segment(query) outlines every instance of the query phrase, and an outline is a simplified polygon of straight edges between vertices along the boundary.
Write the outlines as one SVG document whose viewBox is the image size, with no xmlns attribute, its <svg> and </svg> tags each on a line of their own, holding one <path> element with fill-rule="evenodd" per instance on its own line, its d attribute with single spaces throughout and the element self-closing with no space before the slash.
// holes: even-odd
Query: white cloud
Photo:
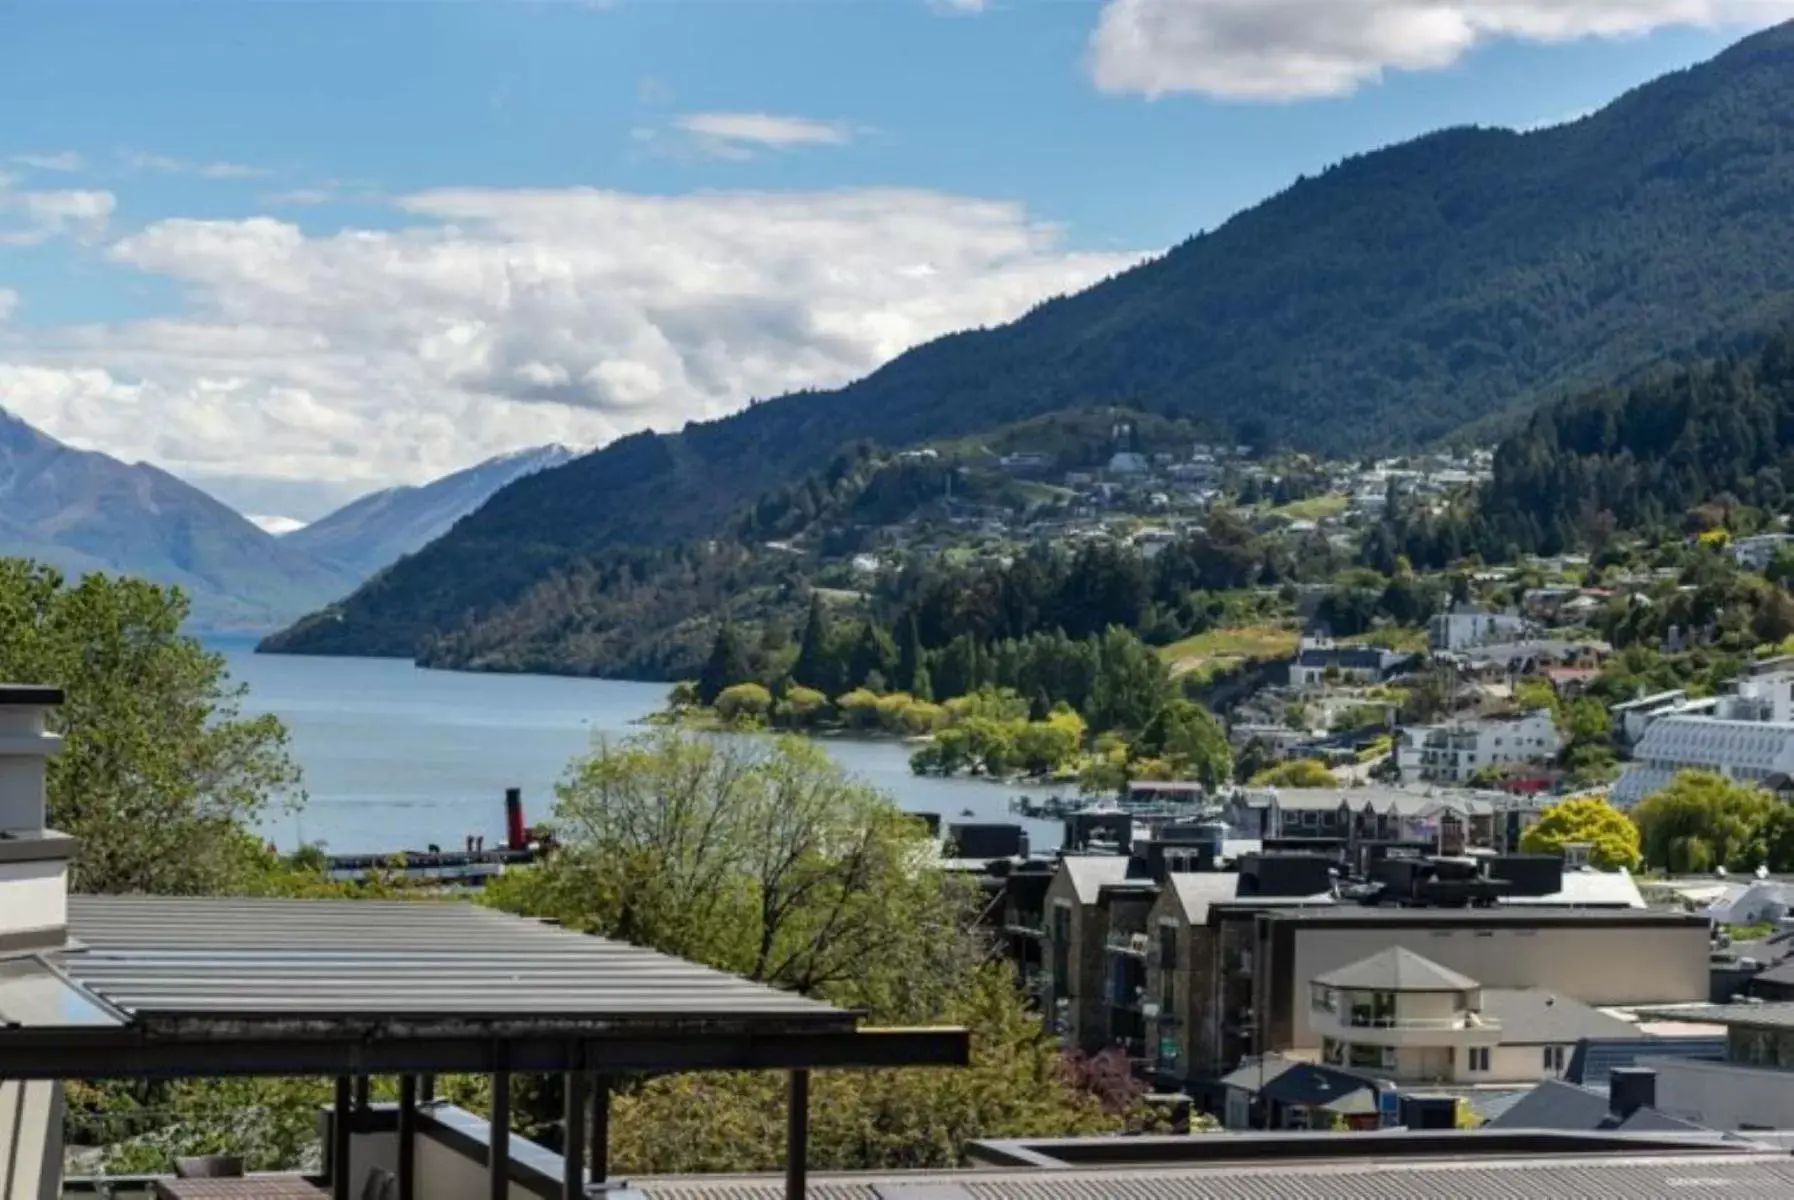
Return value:
<svg viewBox="0 0 1794 1200">
<path fill-rule="evenodd" d="M 8 161 L 34 170 L 64 172 L 75 172 L 83 169 L 84 161 L 81 155 L 73 151 L 62 151 L 52 154 L 18 154 L 10 156 Z"/>
<path fill-rule="evenodd" d="M 926 191 L 876 189 L 805 194 L 711 193 L 672 198 L 595 190 L 446 189 L 409 195 L 396 202 L 416 223 L 402 230 L 349 229 L 316 237 L 278 219 L 160 221 L 112 245 L 113 261 L 178 283 L 190 300 L 180 316 L 35 333 L 12 353 L 0 348 L 0 391 L 10 409 L 62 439 L 166 466 L 202 484 L 232 480 L 228 498 L 254 511 L 316 516 L 312 499 L 433 477 L 505 450 L 555 441 L 590 446 L 648 426 L 664 430 L 736 410 L 752 398 L 853 380 L 914 344 L 952 330 L 1011 319 L 1045 297 L 1081 287 L 1137 260 L 1137 255 L 1068 252 L 1056 231 L 1018 206 Z"/>
<path fill-rule="evenodd" d="M 197 162 L 159 154 L 135 152 L 124 155 L 126 164 L 138 170 L 190 175 L 213 180 L 240 180 L 268 177 L 272 172 L 264 168 L 225 161 Z"/>
<path fill-rule="evenodd" d="M 1756 25 L 1794 16 L 1794 0 L 1107 0 L 1091 41 L 1090 66 L 1094 80 L 1105 91 L 1159 96 L 1184 92 L 1251 100 L 1282 100 L 1343 95 L 1380 79 L 1386 70 L 1435 70 L 1450 66 L 1479 44 L 1504 39 L 1557 42 L 1589 37 L 1624 37 L 1668 26 Z"/>
<path fill-rule="evenodd" d="M 277 536 L 297 531 L 305 527 L 308 522 L 292 517 L 277 515 L 249 515 L 247 519 L 265 531 Z"/>
<path fill-rule="evenodd" d="M 662 153 L 677 156 L 692 156 L 741 161 L 750 159 L 764 151 L 782 151 L 805 147 L 845 145 L 853 141 L 859 131 L 849 123 L 752 112 L 710 112 L 687 114 L 674 118 L 667 129 L 643 127 L 633 132 L 637 140 Z"/>
<path fill-rule="evenodd" d="M 7 321 L 17 311 L 20 301 L 19 293 L 15 290 L 8 288 L 0 287 L 0 323 Z"/>
<path fill-rule="evenodd" d="M 36 245 L 60 236 L 69 236 L 81 241 L 98 241 L 105 233 L 117 200 L 111 192 L 94 190 L 13 191 L 5 177 L 0 177 L 0 246 Z"/>
<path fill-rule="evenodd" d="M 262 203 L 271 207 L 313 206 L 330 203 L 337 198 L 336 190 L 326 187 L 307 187 L 269 194 L 262 197 Z"/>
</svg>

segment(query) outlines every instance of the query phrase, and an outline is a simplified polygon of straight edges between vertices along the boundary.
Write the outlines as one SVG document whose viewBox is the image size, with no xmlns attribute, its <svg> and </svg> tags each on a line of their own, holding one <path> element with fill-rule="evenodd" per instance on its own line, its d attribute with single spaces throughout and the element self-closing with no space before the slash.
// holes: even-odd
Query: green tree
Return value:
<svg viewBox="0 0 1794 1200">
<path fill-rule="evenodd" d="M 1171 684 L 1166 666 L 1156 653 L 1126 628 L 1112 626 L 1100 637 L 1097 671 L 1086 715 L 1092 728 L 1099 731 L 1114 729 L 1140 730 L 1153 718 L 1171 695 Z"/>
<path fill-rule="evenodd" d="M 973 899 L 965 883 L 917 866 L 928 843 L 925 828 L 882 794 L 846 776 L 818 747 L 796 737 L 762 741 L 687 738 L 670 729 L 601 748 L 573 764 L 558 790 L 553 827 L 562 849 L 544 864 L 499 879 L 487 899 L 501 907 L 649 946 L 754 979 L 902 1020 L 936 1011 L 983 950 L 970 918 Z"/>
<path fill-rule="evenodd" d="M 1142 731 L 1137 748 L 1141 754 L 1170 759 L 1176 770 L 1198 780 L 1209 790 L 1218 789 L 1232 780 L 1233 758 L 1225 730 L 1212 714 L 1192 701 L 1179 698 L 1164 704 Z"/>
<path fill-rule="evenodd" d="M 1269 768 L 1252 777 L 1250 783 L 1254 786 L 1297 789 L 1336 788 L 1340 786 L 1340 780 L 1320 760 L 1303 759 L 1284 762 Z"/>
<path fill-rule="evenodd" d="M 849 661 L 849 682 L 880 691 L 895 672 L 897 655 L 888 634 L 871 619 L 867 619 L 863 624 Z"/>
<path fill-rule="evenodd" d="M 778 720 L 783 724 L 796 728 L 808 728 L 814 726 L 827 714 L 829 707 L 828 698 L 820 692 L 803 686 L 793 686 L 786 689 L 777 706 Z"/>
<path fill-rule="evenodd" d="M 240 706 L 245 689 L 230 682 L 223 659 L 179 632 L 189 610 L 183 594 L 141 581 L 92 574 L 70 587 L 58 572 L 22 560 L 0 559 L 0 679 L 61 686 L 66 701 L 51 719 L 66 744 L 49 769 L 49 824 L 81 840 L 70 878 L 74 889 L 87 892 L 226 893 L 249 888 L 265 862 L 260 841 L 245 831 L 284 796 L 295 802 L 299 773 L 287 754 L 285 730 L 275 717 L 244 718 Z"/>
<path fill-rule="evenodd" d="M 812 592 L 809 610 L 797 657 L 792 668 L 792 677 L 797 683 L 827 695 L 835 694 L 840 683 L 826 603 L 820 592 Z"/>
<path fill-rule="evenodd" d="M 1643 859 L 1648 865 L 1676 872 L 1700 872 L 1720 865 L 1732 870 L 1749 870 L 1765 863 L 1769 853 L 1765 840 L 1771 815 L 1778 804 L 1769 793 L 1708 772 L 1686 771 L 1677 775 L 1666 787 L 1642 801 L 1631 814 L 1639 829 Z"/>
<path fill-rule="evenodd" d="M 1094 1136 L 1140 1129 L 1148 1120 L 1137 1104 L 1111 1114 L 1093 1093 L 1072 1086 L 1059 1045 L 1026 1008 L 1007 968 L 991 967 L 977 970 L 938 1015 L 943 1020 L 966 1025 L 972 1032 L 972 1060 L 968 1069 L 816 1073 L 811 1097 L 810 1162 L 814 1169 L 835 1171 L 945 1168 L 963 1164 L 966 1144 L 982 1137 Z M 613 1112 L 613 1154 L 619 1171 L 644 1174 L 777 1170 L 785 1155 L 784 1081 L 772 1073 L 662 1077 L 617 1098 Z"/>
<path fill-rule="evenodd" d="M 715 707 L 717 715 L 725 721 L 732 723 L 757 723 L 765 720 L 772 711 L 773 699 L 769 691 L 761 684 L 749 682 L 732 685 L 724 689 L 716 698 Z"/>
<path fill-rule="evenodd" d="M 1630 818 L 1599 797 L 1582 797 L 1562 801 L 1546 811 L 1537 823 L 1522 835 L 1521 851 L 1532 854 L 1562 854 L 1565 844 L 1584 843 L 1590 846 L 1590 864 L 1605 870 L 1634 867 L 1640 856 L 1640 830 Z"/>
<path fill-rule="evenodd" d="M 905 614 L 901 627 L 895 681 L 898 689 L 917 695 L 918 673 L 924 671 L 925 654 L 921 643 L 917 619 L 913 611 Z"/>
<path fill-rule="evenodd" d="M 739 636 L 732 623 L 726 620 L 720 624 L 709 656 L 703 668 L 698 683 L 699 698 L 705 705 L 714 705 L 724 690 L 738 684 L 751 681 L 752 671 Z"/>
</svg>

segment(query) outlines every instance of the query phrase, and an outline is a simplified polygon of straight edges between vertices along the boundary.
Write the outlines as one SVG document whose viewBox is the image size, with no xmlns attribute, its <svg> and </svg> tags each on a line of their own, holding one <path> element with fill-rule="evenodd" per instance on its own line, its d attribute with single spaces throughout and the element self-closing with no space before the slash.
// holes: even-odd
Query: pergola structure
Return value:
<svg viewBox="0 0 1794 1200">
<path fill-rule="evenodd" d="M 619 1075 L 714 1070 L 784 1070 L 791 1078 L 785 1195 L 804 1196 L 811 1069 L 965 1065 L 969 1039 L 965 1029 L 864 1029 L 854 1013 L 643 949 L 458 902 L 359 901 L 70 896 L 66 944 L 0 959 L 0 1078 L 23 1081 L 246 1076 L 319 1076 L 337 1080 L 337 1108 L 331 1124 L 331 1184 L 336 1200 L 351 1197 L 349 1110 L 373 1075 L 400 1077 L 398 1184 L 402 1200 L 418 1196 L 414 1157 L 419 1091 L 438 1073 L 490 1075 L 493 1094 L 488 1174 L 491 1198 L 508 1197 L 510 1078 L 516 1072 L 561 1074 L 566 1096 L 564 1196 L 581 1197 L 607 1183 L 610 1082 Z"/>
</svg>

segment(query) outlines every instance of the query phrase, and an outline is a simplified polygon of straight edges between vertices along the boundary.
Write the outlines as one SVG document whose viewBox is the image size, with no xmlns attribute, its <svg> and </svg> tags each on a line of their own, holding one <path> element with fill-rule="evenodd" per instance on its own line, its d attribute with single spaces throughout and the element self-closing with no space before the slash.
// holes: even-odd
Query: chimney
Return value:
<svg viewBox="0 0 1794 1200">
<path fill-rule="evenodd" d="M 1654 1108 L 1656 1103 L 1656 1073 L 1653 1069 L 1638 1067 L 1614 1067 L 1611 1072 L 1609 1085 L 1610 1111 L 1615 1120 L 1623 1122 L 1640 1109 Z"/>
<path fill-rule="evenodd" d="M 508 848 L 513 851 L 520 851 L 527 848 L 527 834 L 522 799 L 521 788 L 512 787 L 506 789 L 504 796 Z"/>
<path fill-rule="evenodd" d="M 74 838 L 46 829 L 46 775 L 48 759 L 60 750 L 63 739 L 46 731 L 47 714 L 64 699 L 59 688 L 25 685 L 0 685 L 0 957 L 64 946 L 67 938 L 67 865 L 75 845 Z"/>
</svg>

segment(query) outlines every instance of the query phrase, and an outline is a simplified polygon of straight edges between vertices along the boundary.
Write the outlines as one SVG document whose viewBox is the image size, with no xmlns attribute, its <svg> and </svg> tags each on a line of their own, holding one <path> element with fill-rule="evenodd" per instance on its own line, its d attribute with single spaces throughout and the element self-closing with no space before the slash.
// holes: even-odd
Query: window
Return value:
<svg viewBox="0 0 1794 1200">
<path fill-rule="evenodd" d="M 1345 1059 L 1345 1044 L 1335 1039 L 1329 1038 L 1323 1038 L 1323 1060 L 1327 1065 L 1338 1066 L 1343 1066 Z"/>
<path fill-rule="evenodd" d="M 1564 1071 L 1565 1059 L 1565 1048 L 1562 1044 L 1543 1047 L 1543 1066 L 1546 1071 L 1556 1074 L 1560 1074 Z"/>
<path fill-rule="evenodd" d="M 1358 1068 L 1384 1069 L 1393 1068 L 1395 1059 L 1394 1048 L 1371 1045 L 1349 1044 L 1346 1065 Z"/>
<path fill-rule="evenodd" d="M 1467 1067 L 1468 1071 L 1487 1073 L 1490 1069 L 1490 1049 L 1486 1047 L 1473 1047 L 1466 1050 Z"/>
</svg>

